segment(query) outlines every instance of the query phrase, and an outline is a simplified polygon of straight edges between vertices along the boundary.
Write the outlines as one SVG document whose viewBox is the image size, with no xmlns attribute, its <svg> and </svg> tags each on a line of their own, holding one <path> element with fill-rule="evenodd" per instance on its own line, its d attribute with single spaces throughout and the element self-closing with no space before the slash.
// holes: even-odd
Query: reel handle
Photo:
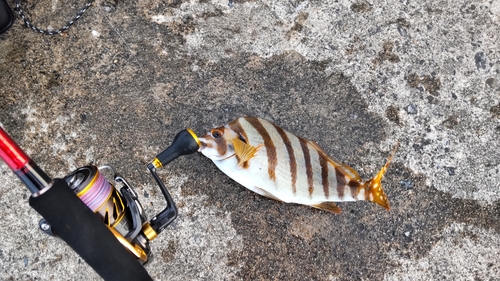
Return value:
<svg viewBox="0 0 500 281">
<path fill-rule="evenodd" d="M 177 208 L 167 189 L 157 174 L 156 169 L 166 165 L 180 156 L 194 153 L 199 150 L 200 142 L 196 134 L 189 128 L 181 131 L 176 135 L 171 145 L 162 152 L 156 156 L 152 163 L 148 164 L 147 168 L 151 173 L 158 185 L 167 203 L 167 207 L 154 217 L 150 222 L 150 224 L 155 233 L 155 235 L 160 233 L 166 227 L 177 218 L 178 212 Z"/>
</svg>

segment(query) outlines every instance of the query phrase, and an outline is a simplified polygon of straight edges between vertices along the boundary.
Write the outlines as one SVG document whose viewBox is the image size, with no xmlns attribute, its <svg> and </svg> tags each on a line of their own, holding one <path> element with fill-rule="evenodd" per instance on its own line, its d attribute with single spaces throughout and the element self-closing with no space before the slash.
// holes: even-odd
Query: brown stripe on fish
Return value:
<svg viewBox="0 0 500 281">
<path fill-rule="evenodd" d="M 361 183 L 352 180 L 347 183 L 347 184 L 350 188 L 351 194 L 353 198 L 357 199 L 357 195 L 359 194 Z"/>
<path fill-rule="evenodd" d="M 281 137 L 288 153 L 289 159 L 290 169 L 292 184 L 293 193 L 296 194 L 297 169 L 297 164 L 292 144 L 285 131 L 280 127 L 279 127 L 273 123 L 272 124 L 278 133 Z"/>
<path fill-rule="evenodd" d="M 218 153 L 222 156 L 226 154 L 227 150 L 227 144 L 224 138 L 220 137 L 221 138 L 214 138 L 211 133 L 207 133 L 203 135 L 199 138 L 204 138 L 206 141 L 205 145 L 209 148 L 214 149 L 216 149 Z"/>
<path fill-rule="evenodd" d="M 329 189 L 328 170 L 328 160 L 326 156 L 322 153 L 318 153 L 320 165 L 321 167 L 321 174 L 323 190 L 324 194 L 327 199 L 329 198 Z"/>
<path fill-rule="evenodd" d="M 221 155 L 225 155 L 227 151 L 227 145 L 226 141 L 223 137 L 219 137 L 215 138 L 216 137 L 212 136 L 216 144 L 216 148 L 220 156 Z M 211 130 L 213 131 L 217 131 L 224 132 L 224 127 L 221 127 L 217 128 Z"/>
<path fill-rule="evenodd" d="M 344 174 L 343 174 L 336 168 L 334 168 L 336 173 L 336 184 L 337 184 L 336 188 L 338 195 L 339 199 L 343 199 L 344 197 L 344 193 L 346 185 L 346 180 Z"/>
<path fill-rule="evenodd" d="M 308 189 L 310 197 L 312 197 L 312 194 L 314 190 L 313 184 L 314 184 L 313 176 L 313 172 L 312 168 L 311 159 L 308 146 L 308 141 L 302 138 L 298 137 L 302 150 L 304 157 L 305 162 L 307 179 L 308 185 Z"/>
<path fill-rule="evenodd" d="M 252 125 L 255 129 L 260 134 L 264 141 L 264 145 L 266 149 L 268 160 L 268 173 L 271 180 L 275 181 L 276 177 L 275 172 L 277 164 L 277 158 L 276 149 L 272 140 L 269 134 L 262 124 L 258 118 L 252 117 L 245 117 L 245 120 Z"/>
<path fill-rule="evenodd" d="M 237 134 L 240 139 L 241 140 L 246 143 L 248 143 L 248 138 L 246 133 L 243 129 L 239 121 L 239 117 L 238 119 L 234 120 L 228 124 L 229 128 Z"/>
</svg>

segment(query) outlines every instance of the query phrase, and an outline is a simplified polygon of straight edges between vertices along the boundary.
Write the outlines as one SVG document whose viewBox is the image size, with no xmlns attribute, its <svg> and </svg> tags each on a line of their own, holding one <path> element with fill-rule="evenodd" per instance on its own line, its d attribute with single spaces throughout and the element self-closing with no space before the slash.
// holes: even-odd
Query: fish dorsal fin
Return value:
<svg viewBox="0 0 500 281">
<path fill-rule="evenodd" d="M 234 150 L 238 160 L 238 168 L 240 168 L 244 167 L 246 162 L 253 158 L 262 145 L 255 147 L 244 142 L 238 138 L 234 138 L 233 141 Z"/>
<path fill-rule="evenodd" d="M 342 211 L 335 203 L 331 202 L 322 202 L 322 203 L 310 205 L 311 206 L 315 208 L 319 209 L 336 214 L 340 214 Z"/>
<path fill-rule="evenodd" d="M 354 169 L 344 164 L 340 164 L 340 166 L 335 166 L 341 173 L 350 177 L 354 180 L 360 183 L 362 180 L 361 178 Z"/>
<path fill-rule="evenodd" d="M 354 180 L 361 183 L 362 179 L 361 178 L 354 169 L 344 164 L 338 162 L 332 159 L 328 155 L 318 144 L 312 141 L 309 141 L 309 143 L 314 149 L 318 151 L 318 153 L 326 157 L 330 163 L 344 175 L 348 176 Z"/>
</svg>

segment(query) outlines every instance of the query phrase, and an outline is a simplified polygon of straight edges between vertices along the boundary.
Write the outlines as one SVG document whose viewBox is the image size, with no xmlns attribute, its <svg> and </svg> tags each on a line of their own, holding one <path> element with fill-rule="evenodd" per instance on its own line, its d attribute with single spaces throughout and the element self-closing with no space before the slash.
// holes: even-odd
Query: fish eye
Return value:
<svg viewBox="0 0 500 281">
<path fill-rule="evenodd" d="M 222 137 L 224 132 L 219 128 L 215 128 L 217 129 L 212 129 L 211 133 L 214 138 L 218 138 Z"/>
</svg>

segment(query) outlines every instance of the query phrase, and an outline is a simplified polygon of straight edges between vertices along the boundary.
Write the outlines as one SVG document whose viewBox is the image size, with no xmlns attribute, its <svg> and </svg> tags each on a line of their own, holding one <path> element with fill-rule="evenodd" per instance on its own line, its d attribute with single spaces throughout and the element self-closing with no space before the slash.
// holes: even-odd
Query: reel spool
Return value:
<svg viewBox="0 0 500 281">
<path fill-rule="evenodd" d="M 67 184 L 73 191 L 94 213 L 100 217 L 103 222 L 121 243 L 125 247 L 131 252 L 143 263 L 148 262 L 150 250 L 147 238 L 140 235 L 143 225 L 147 224 L 145 215 L 136 194 L 126 180 L 114 171 L 110 165 L 100 167 L 92 166 L 85 166 L 77 169 L 64 178 Z M 57 236 L 57 230 L 53 230 L 45 219 L 41 219 L 39 223 L 41 230 L 50 235 Z M 111 184 L 104 175 L 103 170 L 109 170 L 113 173 L 115 184 Z M 117 188 L 120 184 L 123 186 L 119 191 Z"/>
<path fill-rule="evenodd" d="M 125 206 L 119 193 L 105 178 L 103 174 L 98 171 L 101 169 L 94 166 L 86 166 L 76 170 L 64 178 L 68 185 L 87 206 L 95 213 L 99 214 L 105 224 L 108 226 L 116 229 L 123 235 L 127 234 L 130 227 L 130 223 L 128 218 L 126 218 Z"/>
</svg>

